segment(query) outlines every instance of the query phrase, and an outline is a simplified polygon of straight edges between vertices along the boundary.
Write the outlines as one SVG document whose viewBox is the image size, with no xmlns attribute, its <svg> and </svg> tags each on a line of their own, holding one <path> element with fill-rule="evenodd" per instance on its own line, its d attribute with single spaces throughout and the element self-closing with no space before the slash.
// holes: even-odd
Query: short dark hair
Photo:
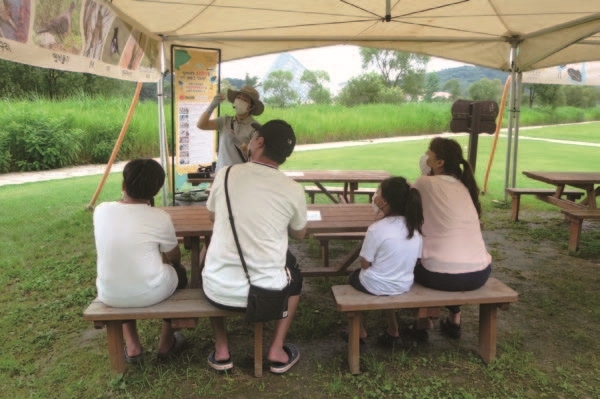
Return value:
<svg viewBox="0 0 600 399">
<path fill-rule="evenodd" d="M 282 120 L 272 120 L 262 125 L 254 122 L 251 126 L 255 129 L 259 137 L 263 137 L 265 145 L 263 155 L 279 164 L 283 164 L 292 153 L 295 147 L 296 139 L 293 129 L 288 123 Z"/>
<path fill-rule="evenodd" d="M 127 163 L 123 171 L 123 179 L 127 195 L 133 198 L 138 199 L 151 200 L 159 191 L 164 184 L 165 176 L 164 170 L 159 163 L 152 159 L 136 159 Z"/>
</svg>

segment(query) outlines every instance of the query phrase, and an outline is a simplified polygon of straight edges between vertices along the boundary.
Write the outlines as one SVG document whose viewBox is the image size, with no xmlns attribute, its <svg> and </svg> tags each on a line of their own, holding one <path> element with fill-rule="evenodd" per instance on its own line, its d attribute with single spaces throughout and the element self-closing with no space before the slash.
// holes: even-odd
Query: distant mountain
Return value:
<svg viewBox="0 0 600 399">
<path fill-rule="evenodd" d="M 463 66 L 441 70 L 436 72 L 440 80 L 440 90 L 446 82 L 452 79 L 457 79 L 460 83 L 463 90 L 467 89 L 469 85 L 483 78 L 486 78 L 491 80 L 498 79 L 504 84 L 509 74 L 509 73 L 482 67 L 474 66 Z"/>
</svg>

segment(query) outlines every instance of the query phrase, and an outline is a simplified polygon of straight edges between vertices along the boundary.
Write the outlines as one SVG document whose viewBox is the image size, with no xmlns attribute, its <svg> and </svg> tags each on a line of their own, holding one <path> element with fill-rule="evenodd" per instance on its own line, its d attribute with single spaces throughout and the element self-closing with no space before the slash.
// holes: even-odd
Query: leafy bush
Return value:
<svg viewBox="0 0 600 399">
<path fill-rule="evenodd" d="M 0 131 L 0 173 L 6 173 L 10 171 L 11 155 L 9 149 L 8 136 L 6 132 Z"/>
<path fill-rule="evenodd" d="M 77 139 L 77 131 L 65 129 L 66 122 L 64 118 L 50 118 L 44 115 L 29 116 L 23 114 L 14 118 L 0 129 L 1 135 L 4 136 L 5 146 L 9 153 L 10 169 L 17 169 L 21 171 L 44 170 L 53 169 L 75 164 L 79 154 L 81 147 Z"/>
<path fill-rule="evenodd" d="M 350 107 L 362 104 L 369 104 L 378 103 L 380 99 L 380 95 L 384 88 L 384 84 L 380 75 L 376 73 L 370 72 L 351 79 L 341 91 L 338 97 L 338 102 L 343 105 Z"/>
</svg>

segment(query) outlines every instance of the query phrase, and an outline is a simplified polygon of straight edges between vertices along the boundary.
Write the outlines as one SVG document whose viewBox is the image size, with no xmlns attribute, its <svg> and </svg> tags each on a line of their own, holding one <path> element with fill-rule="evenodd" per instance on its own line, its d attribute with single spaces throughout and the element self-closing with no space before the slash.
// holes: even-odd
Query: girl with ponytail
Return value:
<svg viewBox="0 0 600 399">
<path fill-rule="evenodd" d="M 446 291 L 466 291 L 478 289 L 485 284 L 491 272 L 491 257 L 485 247 L 480 226 L 481 206 L 479 200 L 479 190 L 470 163 L 464 159 L 461 146 L 455 140 L 437 137 L 430 142 L 429 149 L 421 158 L 420 165 L 423 175 L 416 180 L 414 184 L 421 194 L 425 221 L 423 227 L 424 236 L 422 256 L 415 269 L 415 281 L 430 288 Z M 460 306 L 451 306 L 448 318 L 440 321 L 441 332 L 453 338 L 460 338 Z"/>
<path fill-rule="evenodd" d="M 417 259 L 421 256 L 422 240 L 423 211 L 419 192 L 408 184 L 404 177 L 392 177 L 383 181 L 374 196 L 372 202 L 375 213 L 383 216 L 370 226 L 366 234 L 360 254 L 361 268 L 352 273 L 349 278 L 351 285 L 358 290 L 373 295 L 396 295 L 401 294 L 409 290 L 413 282 L 414 276 L 413 272 Z M 379 342 L 388 346 L 401 344 L 397 322 L 394 311 L 387 311 L 388 319 L 388 328 L 377 337 Z M 361 329 L 361 339 L 366 338 L 367 334 L 364 325 Z"/>
</svg>

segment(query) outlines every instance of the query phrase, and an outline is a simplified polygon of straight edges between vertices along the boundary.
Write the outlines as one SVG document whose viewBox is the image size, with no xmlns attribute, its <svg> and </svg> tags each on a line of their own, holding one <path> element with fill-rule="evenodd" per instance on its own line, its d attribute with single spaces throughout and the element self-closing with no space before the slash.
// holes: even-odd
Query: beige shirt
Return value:
<svg viewBox="0 0 600 399">
<path fill-rule="evenodd" d="M 451 176 L 439 175 L 437 176 L 421 176 L 414 182 L 414 187 L 418 189 L 422 197 L 424 215 L 423 236 L 423 246 L 421 262 L 426 269 L 433 272 L 457 274 L 479 271 L 487 267 L 491 262 L 491 256 L 487 251 L 482 237 L 478 215 L 467 188 L 458 180 Z"/>
</svg>

